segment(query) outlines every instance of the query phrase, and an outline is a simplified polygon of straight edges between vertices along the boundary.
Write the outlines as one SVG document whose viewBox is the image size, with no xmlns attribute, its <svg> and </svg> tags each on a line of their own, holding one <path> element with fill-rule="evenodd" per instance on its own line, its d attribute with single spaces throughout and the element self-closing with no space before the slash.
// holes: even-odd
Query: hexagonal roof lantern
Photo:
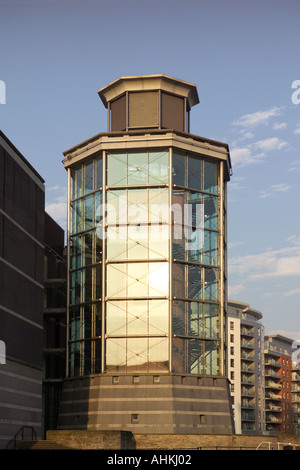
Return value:
<svg viewBox="0 0 300 470">
<path fill-rule="evenodd" d="M 161 75 L 151 75 L 120 77 L 99 90 L 98 93 L 104 105 L 108 110 L 108 132 L 129 131 L 143 129 L 171 129 L 184 132 L 189 132 L 189 112 L 191 107 L 199 103 L 198 93 L 195 85 L 184 81 L 160 74 Z"/>
</svg>

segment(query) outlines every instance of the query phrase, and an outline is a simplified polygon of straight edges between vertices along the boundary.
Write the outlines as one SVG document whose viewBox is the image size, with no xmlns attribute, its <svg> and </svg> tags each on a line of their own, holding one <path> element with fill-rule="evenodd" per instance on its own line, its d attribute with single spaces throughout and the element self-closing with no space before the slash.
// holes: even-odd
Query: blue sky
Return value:
<svg viewBox="0 0 300 470">
<path fill-rule="evenodd" d="M 207 1 L 197 0 L 128 0 L 92 1 L 0 0 L 0 41 L 1 47 L 0 78 L 6 86 L 5 104 L 0 104 L 0 128 L 46 180 L 46 209 L 63 227 L 66 211 L 66 174 L 62 162 L 62 152 L 88 138 L 107 129 L 107 114 L 97 94 L 97 90 L 120 76 L 161 73 L 197 84 L 200 103 L 191 111 L 191 133 L 229 143 L 234 173 L 228 186 L 229 298 L 247 303 L 262 312 L 266 335 L 278 332 L 294 339 L 300 339 L 300 150 L 300 106 L 296 102 L 300 95 L 292 86 L 293 81 L 300 80 L 299 53 L 299 23 L 300 5 L 297 0 Z"/>
</svg>

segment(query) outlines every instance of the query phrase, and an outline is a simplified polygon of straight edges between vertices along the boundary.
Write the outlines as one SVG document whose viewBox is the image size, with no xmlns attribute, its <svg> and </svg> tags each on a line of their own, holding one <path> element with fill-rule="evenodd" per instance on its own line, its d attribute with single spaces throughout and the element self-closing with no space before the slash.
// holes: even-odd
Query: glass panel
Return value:
<svg viewBox="0 0 300 470">
<path fill-rule="evenodd" d="M 148 226 L 129 225 L 128 228 L 128 259 L 148 259 Z"/>
<path fill-rule="evenodd" d="M 185 302 L 175 301 L 173 302 L 172 323 L 172 330 L 173 334 L 185 336 L 186 334 L 186 325 L 185 327 L 186 322 L 185 307 Z"/>
<path fill-rule="evenodd" d="M 72 233 L 74 234 L 79 232 L 83 230 L 83 218 L 82 199 L 72 202 Z"/>
<path fill-rule="evenodd" d="M 149 246 L 149 250 L 148 255 L 149 259 L 168 258 L 169 254 L 169 227 L 166 225 L 149 225 L 149 238 L 148 242 Z"/>
<path fill-rule="evenodd" d="M 218 263 L 218 233 L 216 232 L 204 231 L 204 264 L 215 265 L 219 264 Z"/>
<path fill-rule="evenodd" d="M 188 298 L 193 299 L 201 299 L 202 297 L 202 281 L 201 268 L 196 266 L 188 266 Z"/>
<path fill-rule="evenodd" d="M 149 152 L 149 184 L 156 184 L 167 183 L 169 179 L 169 151 L 164 151 L 162 152 Z"/>
<path fill-rule="evenodd" d="M 147 185 L 148 181 L 148 153 L 128 153 L 128 185 Z"/>
<path fill-rule="evenodd" d="M 95 284 L 95 290 L 93 298 L 98 299 L 102 298 L 102 264 L 98 265 L 94 268 Z"/>
<path fill-rule="evenodd" d="M 150 219 L 150 223 L 169 223 L 169 206 L 168 195 L 169 193 L 167 188 L 161 188 L 155 189 L 151 188 L 153 189 L 149 189 L 149 203 Z"/>
<path fill-rule="evenodd" d="M 81 271 L 76 271 L 70 274 L 72 275 L 70 276 L 71 280 L 71 304 L 76 304 L 80 303 L 81 297 L 80 292 L 81 294 Z"/>
<path fill-rule="evenodd" d="M 198 229 L 191 229 L 187 231 L 189 236 L 189 239 L 187 245 L 188 260 L 191 261 L 195 262 L 200 263 L 202 262 L 203 244 L 204 232 L 202 229 L 196 228 Z"/>
<path fill-rule="evenodd" d="M 94 226 L 93 215 L 93 202 L 94 200 L 93 195 L 89 195 L 83 199 L 84 203 L 85 218 L 84 219 L 84 230 L 87 230 L 93 227 Z"/>
<path fill-rule="evenodd" d="M 184 227 L 177 224 L 173 226 L 173 241 L 172 248 L 173 258 L 179 260 L 184 260 L 186 259 L 185 240 L 183 232 L 184 231 Z"/>
<path fill-rule="evenodd" d="M 204 226 L 205 228 L 214 230 L 218 230 L 218 198 L 217 198 L 213 196 L 209 196 L 205 195 L 204 200 Z"/>
<path fill-rule="evenodd" d="M 80 374 L 80 343 L 78 342 L 76 343 L 72 343 L 70 346 L 70 372 L 71 376 L 79 376 Z"/>
<path fill-rule="evenodd" d="M 204 215 L 205 209 L 203 203 L 203 198 L 201 193 L 186 191 L 187 201 L 187 205 L 185 208 L 184 219 L 186 224 L 190 226 L 202 228 L 204 227 Z"/>
<path fill-rule="evenodd" d="M 107 186 L 118 186 L 127 185 L 127 153 L 123 154 L 107 154 Z"/>
<path fill-rule="evenodd" d="M 178 338 L 173 338 L 172 345 L 172 371 L 176 373 L 185 373 L 186 371 L 186 365 L 185 367 L 186 359 L 186 352 L 185 350 L 186 340 L 176 337 Z"/>
<path fill-rule="evenodd" d="M 107 279 L 106 280 L 106 287 L 107 297 L 111 298 L 112 297 L 126 297 L 126 265 L 118 264 L 108 264 L 106 270 Z"/>
<path fill-rule="evenodd" d="M 96 185 L 95 189 L 99 189 L 102 188 L 103 182 L 103 167 L 102 162 L 103 164 L 102 156 L 100 156 L 96 158 Z"/>
<path fill-rule="evenodd" d="M 202 159 L 199 157 L 194 157 L 188 156 L 188 187 L 195 189 L 201 190 L 202 188 Z"/>
<path fill-rule="evenodd" d="M 106 220 L 109 225 L 123 224 L 127 224 L 127 194 L 125 190 L 113 191 L 111 190 L 107 192 L 107 215 Z"/>
<path fill-rule="evenodd" d="M 106 371 L 126 372 L 126 338 L 108 338 L 106 341 Z"/>
<path fill-rule="evenodd" d="M 106 334 L 112 336 L 110 335 L 122 336 L 126 334 L 126 301 L 118 301 L 114 302 L 106 302 Z"/>
<path fill-rule="evenodd" d="M 149 371 L 159 371 L 168 370 L 169 364 L 168 340 L 165 338 L 149 338 Z"/>
<path fill-rule="evenodd" d="M 197 302 L 189 302 L 188 305 L 188 317 L 189 331 L 188 335 L 190 336 L 201 337 L 203 336 L 203 323 L 202 308 L 202 304 Z"/>
<path fill-rule="evenodd" d="M 132 190 L 128 190 L 127 194 L 128 210 L 128 224 L 134 224 L 148 223 L 148 189 L 134 189 Z"/>
<path fill-rule="evenodd" d="M 70 311 L 70 341 L 75 341 L 80 339 L 80 332 L 81 330 L 80 325 L 81 327 L 80 318 L 80 311 L 79 307 L 75 308 Z"/>
<path fill-rule="evenodd" d="M 72 171 L 73 184 L 72 197 L 74 199 L 79 197 L 83 194 L 82 187 L 82 165 L 81 165 L 73 170 Z"/>
<path fill-rule="evenodd" d="M 149 318 L 149 334 L 158 334 L 167 333 L 169 330 L 169 306 L 167 300 L 148 300 Z"/>
<path fill-rule="evenodd" d="M 152 298 L 152 296 L 161 296 L 168 295 L 169 289 L 169 263 L 162 262 L 160 263 L 149 263 L 149 294 Z"/>
<path fill-rule="evenodd" d="M 83 270 L 82 271 L 83 275 L 82 279 L 83 285 L 83 300 L 84 302 L 88 302 L 92 300 L 92 267 L 88 267 Z"/>
<path fill-rule="evenodd" d="M 84 247 L 83 260 L 83 265 L 87 265 L 92 264 L 93 261 L 92 256 L 92 249 L 93 233 L 91 232 L 82 236 L 82 243 Z"/>
<path fill-rule="evenodd" d="M 185 154 L 182 154 L 173 152 L 172 161 L 172 170 L 173 184 L 180 186 L 185 186 L 185 162 L 186 158 Z"/>
<path fill-rule="evenodd" d="M 131 263 L 127 265 L 128 274 L 127 283 L 128 281 L 127 293 L 129 297 L 143 297 L 148 295 L 148 263 Z"/>
<path fill-rule="evenodd" d="M 148 353 L 148 342 L 147 338 L 127 338 L 127 372 L 147 371 Z"/>
<path fill-rule="evenodd" d="M 103 303 L 99 302 L 95 304 L 94 303 L 95 317 L 95 336 L 102 336 L 102 304 Z"/>
<path fill-rule="evenodd" d="M 95 217 L 95 224 L 99 223 L 103 218 L 104 213 L 103 215 L 102 198 L 102 193 L 100 192 L 96 192 L 94 195 L 94 199 L 95 211 L 94 209 Z"/>
<path fill-rule="evenodd" d="M 218 312 L 219 307 L 216 305 L 208 304 L 204 304 L 204 319 L 205 337 L 212 338 L 217 338 L 218 336 L 218 321 L 219 317 Z"/>
<path fill-rule="evenodd" d="M 94 343 L 95 359 L 94 368 L 94 373 L 101 373 L 101 340 L 99 339 L 95 340 Z"/>
<path fill-rule="evenodd" d="M 86 163 L 84 167 L 85 169 L 84 188 L 84 193 L 86 194 L 93 191 L 94 187 L 93 186 L 93 160 L 88 163 Z"/>
<path fill-rule="evenodd" d="M 107 240 L 106 244 L 107 252 L 107 259 L 112 260 L 118 260 L 127 259 L 127 242 L 126 237 L 127 231 L 127 227 L 114 227 L 112 226 L 107 228 Z"/>
<path fill-rule="evenodd" d="M 95 256 L 95 262 L 103 261 L 102 260 L 103 245 L 102 234 L 102 230 L 99 234 L 99 230 L 96 229 L 95 232 L 95 242 L 96 246 L 95 247 L 96 251 Z"/>
<path fill-rule="evenodd" d="M 193 339 L 189 339 L 188 341 L 187 339 L 188 345 L 188 373 L 195 374 L 203 374 L 203 358 L 204 360 L 203 351 L 203 342 L 200 340 Z"/>
<path fill-rule="evenodd" d="M 218 187 L 217 170 L 218 166 L 214 163 L 206 160 L 204 162 L 204 191 L 210 192 L 213 193 L 218 193 Z"/>
<path fill-rule="evenodd" d="M 82 337 L 86 339 L 87 338 L 91 338 L 92 336 L 92 306 L 90 305 L 85 305 L 83 308 L 83 320 Z"/>
<path fill-rule="evenodd" d="M 205 374 L 210 375 L 218 375 L 219 373 L 218 360 L 218 352 L 217 343 L 213 341 L 205 341 L 204 346 L 205 344 L 205 371 L 204 369 Z"/>
<path fill-rule="evenodd" d="M 173 263 L 173 275 L 172 273 L 173 281 L 173 293 L 174 297 L 181 298 L 185 298 L 185 264 Z"/>
<path fill-rule="evenodd" d="M 146 335 L 148 332 L 148 314 L 147 301 L 139 300 L 138 301 L 134 300 L 135 301 L 127 301 L 127 335 Z"/>
<path fill-rule="evenodd" d="M 204 277 L 205 277 L 204 281 L 205 299 L 208 300 L 218 300 L 219 295 L 218 294 L 218 270 L 213 268 L 205 268 L 204 271 Z"/>
<path fill-rule="evenodd" d="M 76 269 L 81 267 L 82 263 L 81 259 L 82 251 L 82 245 L 83 247 L 82 240 L 82 236 L 75 236 L 77 237 L 72 237 L 72 250 L 71 265 L 71 269 Z"/>
</svg>

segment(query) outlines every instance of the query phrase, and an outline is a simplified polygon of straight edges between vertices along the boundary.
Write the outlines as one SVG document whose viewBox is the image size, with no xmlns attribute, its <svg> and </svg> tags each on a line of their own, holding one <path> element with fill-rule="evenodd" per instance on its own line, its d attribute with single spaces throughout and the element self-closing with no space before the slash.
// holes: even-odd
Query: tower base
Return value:
<svg viewBox="0 0 300 470">
<path fill-rule="evenodd" d="M 134 433 L 161 434 L 234 434 L 234 427 L 228 378 L 169 374 L 165 375 L 142 374 L 128 375 L 105 375 L 71 378 L 64 381 L 61 399 L 58 429 L 64 430 L 130 431 Z"/>
</svg>

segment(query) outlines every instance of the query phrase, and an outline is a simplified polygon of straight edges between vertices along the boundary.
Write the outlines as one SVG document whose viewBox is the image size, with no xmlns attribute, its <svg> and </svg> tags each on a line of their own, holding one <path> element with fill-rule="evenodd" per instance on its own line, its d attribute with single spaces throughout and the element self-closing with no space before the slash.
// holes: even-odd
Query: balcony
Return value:
<svg viewBox="0 0 300 470">
<path fill-rule="evenodd" d="M 266 406 L 265 411 L 268 412 L 282 412 L 282 407 L 271 404 L 270 404 Z"/>
<path fill-rule="evenodd" d="M 281 363 L 277 361 L 276 361 L 272 358 L 268 358 L 268 356 L 265 360 L 265 366 L 270 366 L 278 368 L 281 368 Z"/>
<path fill-rule="evenodd" d="M 254 349 L 254 342 L 252 341 L 248 341 L 244 339 L 242 339 L 241 343 L 241 347 L 243 348 Z"/>
<path fill-rule="evenodd" d="M 270 377 L 281 378 L 281 374 L 272 370 L 273 369 L 265 369 L 265 375 L 266 377 Z"/>
<path fill-rule="evenodd" d="M 241 335 L 243 336 L 247 336 L 254 337 L 254 330 L 252 329 L 250 329 L 243 327 L 241 329 Z"/>
<path fill-rule="evenodd" d="M 281 390 L 281 384 L 273 382 L 274 381 L 267 381 L 265 384 L 265 388 L 270 388 L 274 389 Z"/>
</svg>

